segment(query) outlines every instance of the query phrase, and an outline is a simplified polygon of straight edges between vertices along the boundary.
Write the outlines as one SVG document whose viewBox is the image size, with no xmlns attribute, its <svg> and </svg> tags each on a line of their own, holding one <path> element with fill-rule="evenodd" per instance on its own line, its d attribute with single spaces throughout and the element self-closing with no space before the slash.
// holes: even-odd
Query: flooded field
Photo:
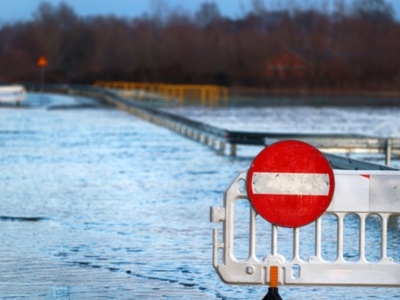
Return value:
<svg viewBox="0 0 400 300">
<path fill-rule="evenodd" d="M 238 286 L 226 285 L 219 279 L 212 266 L 212 229 L 217 225 L 209 223 L 209 207 L 222 205 L 223 192 L 239 172 L 248 168 L 252 159 L 252 155 L 233 158 L 218 155 L 210 149 L 167 130 L 145 122 L 123 112 L 102 105 L 89 99 L 45 94 L 30 94 L 24 107 L 0 107 L 0 256 L 0 299 L 262 299 L 268 288 L 260 286 Z M 178 112 L 224 128 L 263 131 L 347 132 L 398 137 L 400 132 L 397 109 L 282 108 L 207 109 L 181 108 Z M 283 299 L 347 299 L 399 299 L 400 288 L 364 288 L 286 287 L 279 288 Z M 400 231 L 396 229 L 392 232 L 400 241 Z"/>
</svg>

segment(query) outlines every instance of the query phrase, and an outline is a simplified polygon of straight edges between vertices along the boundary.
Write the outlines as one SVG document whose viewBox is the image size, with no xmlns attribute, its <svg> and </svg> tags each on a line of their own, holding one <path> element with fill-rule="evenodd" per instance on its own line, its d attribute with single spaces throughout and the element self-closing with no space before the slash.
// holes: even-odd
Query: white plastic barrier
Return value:
<svg viewBox="0 0 400 300">
<path fill-rule="evenodd" d="M 257 214 L 250 204 L 244 206 L 242 201 L 249 201 L 246 187 L 247 171 L 241 172 L 225 192 L 223 207 L 211 207 L 210 221 L 223 223 L 222 238 L 216 228 L 213 232 L 213 265 L 223 282 L 234 284 L 270 284 L 270 266 L 278 266 L 278 283 L 282 285 L 391 286 L 400 286 L 400 261 L 388 255 L 388 233 L 389 223 L 400 215 L 400 171 L 352 171 L 334 170 L 335 190 L 331 203 L 325 214 L 312 224 L 307 226 L 289 229 L 269 224 Z M 249 215 L 248 223 L 234 224 L 238 207 L 247 207 Z M 366 236 L 370 227 L 367 220 L 374 222 L 373 246 L 366 245 Z M 282 244 L 287 242 L 287 231 L 291 232 L 291 254 L 283 253 L 285 249 L 279 247 L 278 240 Z M 391 246 L 392 252 L 400 257 L 400 234 L 397 235 L 396 245 Z M 245 243 L 248 250 L 244 257 L 237 257 L 237 248 L 242 248 Z M 344 247 L 344 239 L 348 240 L 354 250 L 351 256 Z M 256 228 L 261 223 L 268 224 L 266 232 Z M 267 238 L 271 241 L 266 253 L 260 253 L 260 249 L 266 248 Z M 334 252 L 334 257 L 329 259 L 324 257 L 326 251 Z M 248 227 L 248 232 L 239 234 L 235 231 Z M 346 222 L 347 217 L 357 218 L 358 222 Z M 282 243 L 279 234 L 282 229 L 286 235 Z M 323 220 L 330 217 L 335 220 L 329 224 Z M 303 248 L 308 249 L 305 253 L 301 252 Z"/>
<path fill-rule="evenodd" d="M 18 105 L 23 101 L 25 100 L 26 96 L 26 91 L 24 87 L 20 85 L 8 85 L 6 86 L 0 86 L 0 103 L 10 103 L 10 102 L 14 103 Z"/>
</svg>

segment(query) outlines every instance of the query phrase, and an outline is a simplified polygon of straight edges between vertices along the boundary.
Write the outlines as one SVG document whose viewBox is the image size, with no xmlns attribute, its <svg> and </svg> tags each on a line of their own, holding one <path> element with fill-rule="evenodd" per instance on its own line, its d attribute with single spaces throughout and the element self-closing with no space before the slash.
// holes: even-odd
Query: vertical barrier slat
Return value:
<svg viewBox="0 0 400 300">
<path fill-rule="evenodd" d="M 249 237 L 250 235 L 249 248 L 249 257 L 254 258 L 256 257 L 256 214 L 257 216 L 256 212 L 253 207 L 250 207 L 250 224 L 249 228 L 250 232 Z"/>
<path fill-rule="evenodd" d="M 296 261 L 300 261 L 300 228 L 298 227 L 294 228 L 293 229 L 293 260 Z"/>
<path fill-rule="evenodd" d="M 344 232 L 343 228 L 344 222 L 344 217 L 345 215 L 341 213 L 337 213 L 339 214 L 336 214 L 338 219 L 337 230 L 337 238 L 338 236 L 337 245 L 337 262 L 344 262 L 343 253 Z"/>
<path fill-rule="evenodd" d="M 366 225 L 365 225 L 367 214 L 363 214 L 365 213 L 361 214 L 358 214 L 358 215 L 360 219 L 359 238 L 359 262 L 366 262 L 365 253 L 365 229 Z"/>
<path fill-rule="evenodd" d="M 320 219 L 319 217 L 315 223 L 315 255 L 320 261 L 322 258 L 321 249 L 322 233 L 322 216 Z"/>
<path fill-rule="evenodd" d="M 387 232 L 389 215 L 387 214 L 382 214 L 380 215 L 382 224 L 381 225 L 381 260 L 383 260 L 387 258 Z"/>
</svg>

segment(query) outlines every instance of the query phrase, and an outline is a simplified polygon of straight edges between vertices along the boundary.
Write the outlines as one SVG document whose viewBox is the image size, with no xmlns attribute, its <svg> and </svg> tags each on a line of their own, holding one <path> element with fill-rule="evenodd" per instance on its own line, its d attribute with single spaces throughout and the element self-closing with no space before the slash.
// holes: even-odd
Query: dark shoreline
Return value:
<svg viewBox="0 0 400 300">
<path fill-rule="evenodd" d="M 400 91 L 378 91 L 356 90 L 326 90 L 286 89 L 274 90 L 251 88 L 246 88 L 232 87 L 230 90 L 230 96 L 229 103 L 236 105 L 260 105 L 287 106 L 289 105 L 300 106 L 364 106 L 388 107 L 400 106 Z"/>
</svg>

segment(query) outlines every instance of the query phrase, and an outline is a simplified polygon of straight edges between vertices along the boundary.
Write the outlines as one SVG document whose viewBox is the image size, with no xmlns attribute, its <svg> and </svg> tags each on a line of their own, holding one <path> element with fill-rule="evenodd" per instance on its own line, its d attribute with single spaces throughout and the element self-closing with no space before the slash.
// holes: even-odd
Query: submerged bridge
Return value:
<svg viewBox="0 0 400 300">
<path fill-rule="evenodd" d="M 237 156 L 238 146 L 267 146 L 279 140 L 301 140 L 313 145 L 322 151 L 335 169 L 370 170 L 397 170 L 389 166 L 393 156 L 400 156 L 400 138 L 388 138 L 358 135 L 324 134 L 296 134 L 265 132 L 253 132 L 229 130 L 223 129 L 159 109 L 134 100 L 121 97 L 116 91 L 105 88 L 73 85 L 26 85 L 27 91 L 41 91 L 85 96 L 98 99 L 145 120 L 167 128 L 193 140 L 197 141 L 214 149 L 220 154 L 224 155 Z M 338 155 L 339 154 L 384 154 L 386 165 L 381 165 Z"/>
</svg>

